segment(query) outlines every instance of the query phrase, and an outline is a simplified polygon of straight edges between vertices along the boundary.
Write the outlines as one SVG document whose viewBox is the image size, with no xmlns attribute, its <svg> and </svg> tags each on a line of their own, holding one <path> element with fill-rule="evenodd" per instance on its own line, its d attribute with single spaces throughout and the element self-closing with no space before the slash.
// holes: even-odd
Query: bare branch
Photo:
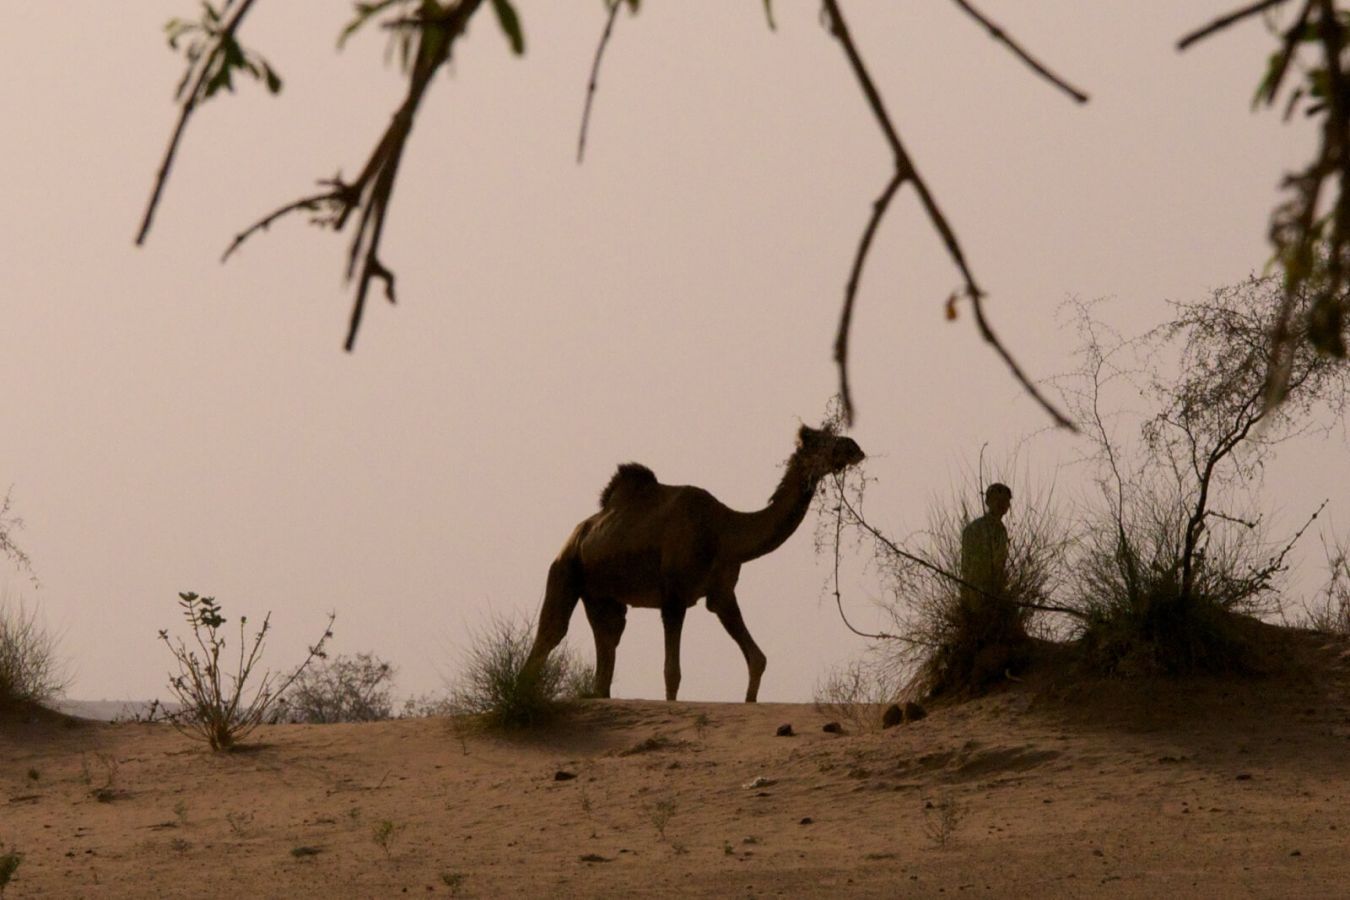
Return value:
<svg viewBox="0 0 1350 900">
<path fill-rule="evenodd" d="M 1252 16 L 1257 15 L 1281 5 L 1288 0 L 1258 0 L 1258 2 L 1252 3 L 1218 18 L 1206 25 L 1186 35 L 1178 41 L 1177 50 L 1186 50 L 1189 46 Z"/>
<path fill-rule="evenodd" d="M 1074 87 L 1066 81 L 1052 72 L 1027 52 L 1000 27 L 989 19 L 966 0 L 953 0 L 956 5 L 986 28 L 993 39 L 1002 43 L 1025 64 L 1042 77 L 1081 104 L 1089 101 L 1088 95 Z"/>
<path fill-rule="evenodd" d="M 1000 341 L 985 317 L 981 301 L 984 293 L 975 282 L 956 237 L 928 187 L 917 171 L 904 146 L 851 36 L 836 0 L 823 0 L 832 32 L 839 41 L 871 110 L 893 152 L 895 168 L 892 180 L 881 196 L 886 202 L 880 206 L 883 214 L 893 192 L 906 181 L 911 182 L 929 218 L 965 282 L 964 293 L 971 301 L 980 333 L 1006 363 L 1019 383 L 1060 426 L 1076 431 L 1072 422 L 1051 404 L 1027 377 Z M 844 313 L 841 317 L 841 334 L 836 340 L 836 359 L 842 370 L 846 367 L 847 333 L 851 320 L 856 282 L 852 280 L 846 292 Z M 874 206 L 873 217 L 864 233 L 854 267 L 856 277 L 881 217 Z M 853 407 L 847 392 L 847 379 L 841 376 L 844 422 L 853 423 Z"/>
<path fill-rule="evenodd" d="M 578 141 L 577 159 L 578 165 L 583 161 L 589 122 L 594 97 L 598 84 L 598 75 L 603 55 L 611 36 L 612 31 L 622 0 L 609 0 L 609 11 L 604 29 L 597 47 L 588 85 Z"/>
</svg>

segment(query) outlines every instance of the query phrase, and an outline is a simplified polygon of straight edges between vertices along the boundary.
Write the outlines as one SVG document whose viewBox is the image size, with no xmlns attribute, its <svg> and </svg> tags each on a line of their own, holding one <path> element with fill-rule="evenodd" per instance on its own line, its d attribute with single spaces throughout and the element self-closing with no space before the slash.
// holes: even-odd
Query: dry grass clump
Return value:
<svg viewBox="0 0 1350 900">
<path fill-rule="evenodd" d="M 496 730 L 519 730 L 538 726 L 554 718 L 569 701 L 589 693 L 594 671 L 587 675 L 585 666 L 571 654 L 561 649 L 552 653 L 532 678 L 522 673 L 533 642 L 533 624 L 518 618 L 492 617 L 473 637 L 464 669 L 450 691 L 450 706 L 457 714 L 475 716 L 484 727 Z"/>
<path fill-rule="evenodd" d="M 0 707 L 28 703 L 46 703 L 60 696 L 67 682 L 61 663 L 56 654 L 56 640 L 40 621 L 36 609 L 29 609 L 21 599 L 15 604 L 6 597 L 0 599 Z"/>
</svg>

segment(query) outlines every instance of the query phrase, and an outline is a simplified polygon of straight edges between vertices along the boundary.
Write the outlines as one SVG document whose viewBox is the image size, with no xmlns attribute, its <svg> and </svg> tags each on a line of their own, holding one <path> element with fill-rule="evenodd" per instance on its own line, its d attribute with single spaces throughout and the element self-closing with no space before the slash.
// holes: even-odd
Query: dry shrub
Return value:
<svg viewBox="0 0 1350 900">
<path fill-rule="evenodd" d="M 814 708 L 824 716 L 839 721 L 857 732 L 875 732 L 881 730 L 883 710 L 897 699 L 903 688 L 903 670 L 897 671 L 890 656 L 884 654 L 872 653 L 831 669 L 817 683 L 814 693 Z"/>
<path fill-rule="evenodd" d="M 574 655 L 562 649 L 553 651 L 533 677 L 523 677 L 522 671 L 533 643 L 534 629 L 532 623 L 518 618 L 495 616 L 473 635 L 465 667 L 450 693 L 450 706 L 457 714 L 474 716 L 488 729 L 509 730 L 526 729 L 546 723 L 559 713 L 567 700 L 576 698 L 567 691 L 585 676 L 577 674 L 583 668 Z"/>
<path fill-rule="evenodd" d="M 1278 570 L 1261 561 L 1265 550 L 1258 528 L 1244 526 L 1212 529 L 1202 552 L 1198 553 L 1189 597 L 1182 596 L 1182 563 L 1187 510 L 1182 500 L 1158 485 L 1137 492 L 1127 514 L 1103 514 L 1086 529 L 1074 568 L 1074 605 L 1085 614 L 1079 637 L 1082 659 L 1089 671 L 1110 675 L 1176 675 L 1247 672 L 1254 666 L 1249 630 L 1239 627 L 1233 614 L 1256 615 L 1272 611 Z"/>
<path fill-rule="evenodd" d="M 233 673 L 224 670 L 221 658 L 228 643 L 221 630 L 226 621 L 215 599 L 189 592 L 179 594 L 180 605 L 190 626 L 193 648 L 181 638 L 172 641 L 166 629 L 158 634 L 175 658 L 178 670 L 168 684 L 180 708 L 164 716 L 176 729 L 188 737 L 207 742 L 213 750 L 231 750 L 256 727 L 273 717 L 278 701 L 315 659 L 323 658 L 334 618 L 331 614 L 321 639 L 311 649 L 301 665 L 284 678 L 266 670 L 254 677 L 270 627 L 270 613 L 255 634 L 251 646 L 245 640 L 246 617 L 240 616 L 238 660 Z"/>
<path fill-rule="evenodd" d="M 313 724 L 378 721 L 391 718 L 393 714 L 391 692 L 394 669 L 389 663 L 368 652 L 351 655 L 341 655 L 321 661 L 301 672 L 282 700 L 286 709 L 285 716 L 289 721 Z"/>
<path fill-rule="evenodd" d="M 915 554 L 924 565 L 892 555 L 889 564 L 894 599 L 890 608 L 900 636 L 894 655 L 914 673 L 909 691 L 918 697 L 976 693 L 1026 668 L 1031 658 L 1031 635 L 1050 635 L 1064 626 L 1045 614 L 1062 605 L 1057 598 L 1064 586 L 1066 556 L 1071 545 L 1070 522 L 1058 513 L 1052 490 L 1033 490 L 1016 497 L 1007 521 L 1008 547 L 1005 583 L 997 599 L 981 596 L 948 576 L 961 572 L 961 534 L 966 525 L 983 512 L 983 501 L 976 505 L 960 496 L 932 508 L 924 543 Z M 966 494 L 978 498 L 984 492 L 970 489 Z"/>
<path fill-rule="evenodd" d="M 0 706 L 28 703 L 46 703 L 60 695 L 66 684 L 65 672 L 56 654 L 56 640 L 40 621 L 36 609 L 29 609 L 22 599 L 13 604 L 7 596 L 0 599 Z"/>
<path fill-rule="evenodd" d="M 1324 537 L 1323 544 L 1327 566 L 1327 579 L 1314 601 L 1304 604 L 1304 624 L 1309 628 L 1330 634 L 1350 635 L 1350 544 L 1339 542 L 1328 543 Z"/>
</svg>

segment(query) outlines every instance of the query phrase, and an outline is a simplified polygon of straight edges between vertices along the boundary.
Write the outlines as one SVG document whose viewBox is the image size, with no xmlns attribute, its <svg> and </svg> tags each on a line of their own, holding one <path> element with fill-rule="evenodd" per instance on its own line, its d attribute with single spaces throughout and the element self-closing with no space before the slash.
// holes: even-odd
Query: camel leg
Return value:
<svg viewBox="0 0 1350 900">
<path fill-rule="evenodd" d="M 610 599 L 594 600 L 586 596 L 583 600 L 585 610 L 594 635 L 596 651 L 596 664 L 594 690 L 596 697 L 609 698 L 614 671 L 616 650 L 626 624 L 627 607 L 624 603 Z"/>
<path fill-rule="evenodd" d="M 680 644 L 682 628 L 687 608 L 685 604 L 679 601 L 662 605 L 661 612 L 665 635 L 665 657 L 664 672 L 666 688 L 666 698 L 669 702 L 676 700 L 681 679 L 680 662 Z"/>
<path fill-rule="evenodd" d="M 766 666 L 766 657 L 754 641 L 743 621 L 738 603 L 733 593 L 710 595 L 707 606 L 716 613 L 725 629 L 740 647 L 748 666 L 749 680 L 746 695 L 746 702 L 756 702 L 761 678 Z"/>
<path fill-rule="evenodd" d="M 579 599 L 579 592 L 572 576 L 573 568 L 570 561 L 560 558 L 550 565 L 545 596 L 538 618 L 537 632 L 530 652 L 521 670 L 521 678 L 537 676 L 549 654 L 565 638 L 572 614 Z"/>
</svg>

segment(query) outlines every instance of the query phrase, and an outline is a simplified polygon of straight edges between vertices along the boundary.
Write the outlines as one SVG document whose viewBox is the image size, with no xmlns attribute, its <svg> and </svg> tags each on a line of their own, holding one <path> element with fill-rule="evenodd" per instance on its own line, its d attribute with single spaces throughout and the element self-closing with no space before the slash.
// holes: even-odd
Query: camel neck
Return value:
<svg viewBox="0 0 1350 900">
<path fill-rule="evenodd" d="M 774 492 L 767 506 L 755 512 L 732 512 L 732 526 L 724 537 L 723 545 L 729 556 L 739 562 L 749 561 L 772 552 L 784 543 L 801 524 L 809 508 L 818 480 L 809 477 L 803 466 L 795 456 L 789 463 L 783 478 Z"/>
</svg>

